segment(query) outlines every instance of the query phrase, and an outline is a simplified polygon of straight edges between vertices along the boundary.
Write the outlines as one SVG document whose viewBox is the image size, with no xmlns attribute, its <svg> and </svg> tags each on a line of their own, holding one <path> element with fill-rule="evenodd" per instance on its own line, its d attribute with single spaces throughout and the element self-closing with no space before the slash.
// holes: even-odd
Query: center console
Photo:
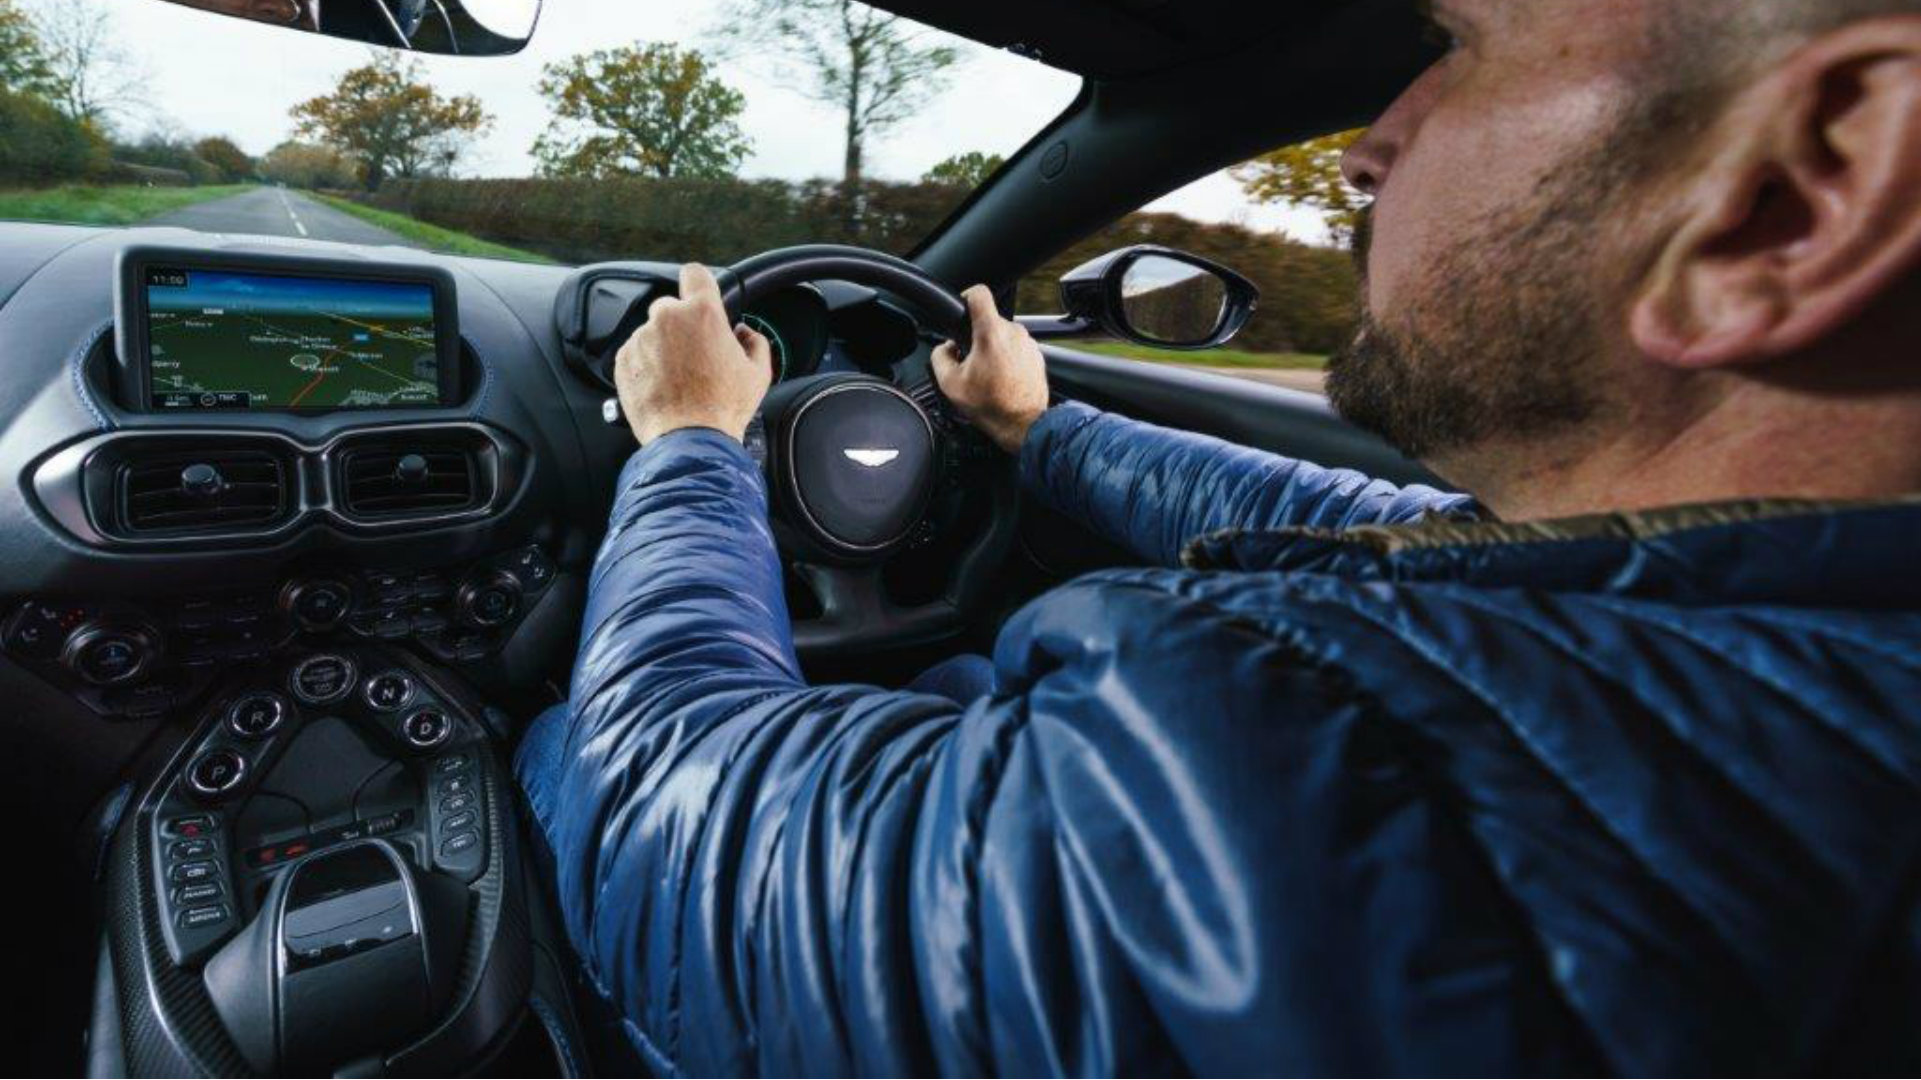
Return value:
<svg viewBox="0 0 1921 1080">
<path fill-rule="evenodd" d="M 463 1073 L 488 1059 L 525 1013 L 533 971 L 530 915 L 508 785 L 480 704 L 443 672 L 385 645 L 336 645 L 242 665 L 223 674 L 191 736 L 123 815 L 109 852 L 109 960 L 126 1067 L 131 1074 Z"/>
</svg>

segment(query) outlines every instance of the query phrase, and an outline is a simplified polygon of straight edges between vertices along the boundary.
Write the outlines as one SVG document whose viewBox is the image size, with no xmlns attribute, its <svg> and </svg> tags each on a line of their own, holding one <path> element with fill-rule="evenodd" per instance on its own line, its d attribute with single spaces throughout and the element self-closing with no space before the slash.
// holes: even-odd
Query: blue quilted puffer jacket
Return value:
<svg viewBox="0 0 1921 1080">
<path fill-rule="evenodd" d="M 554 859 L 565 920 L 584 967 L 651 1066 L 671 1074 L 1765 1074 L 1921 1070 L 1921 506 L 1757 503 L 1531 525 L 1476 523 L 1462 499 L 1390 486 L 1064 405 L 1036 426 L 1021 465 L 1031 492 L 1162 566 L 1087 576 L 1031 604 L 1004 628 L 995 655 L 999 694 L 965 709 L 944 699 L 856 686 L 806 686 L 795 661 L 760 473 L 739 446 L 714 432 L 680 432 L 652 443 L 628 465 L 593 580 L 570 705 L 543 716 L 524 744 L 518 768 Z"/>
</svg>

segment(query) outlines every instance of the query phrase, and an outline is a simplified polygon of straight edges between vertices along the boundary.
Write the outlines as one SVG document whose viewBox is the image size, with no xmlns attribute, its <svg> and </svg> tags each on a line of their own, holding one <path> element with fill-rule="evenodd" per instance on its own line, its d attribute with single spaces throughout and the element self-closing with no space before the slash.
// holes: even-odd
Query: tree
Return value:
<svg viewBox="0 0 1921 1080">
<path fill-rule="evenodd" d="M 714 76 L 710 62 L 699 52 L 660 42 L 641 48 L 630 46 L 584 53 L 545 67 L 538 89 L 549 102 L 555 118 L 533 148 L 545 176 L 592 177 L 643 175 L 665 179 L 680 178 L 720 179 L 734 176 L 751 148 L 737 121 L 745 108 L 745 96 Z"/>
<path fill-rule="evenodd" d="M 229 183 L 247 180 L 256 174 L 256 162 L 230 139 L 223 136 L 202 138 L 193 147 L 195 154 L 219 172 L 221 179 Z"/>
<path fill-rule="evenodd" d="M 471 94 L 444 98 L 424 82 L 420 64 L 395 52 L 381 51 L 370 63 L 346 72 L 333 92 L 297 104 L 292 111 L 298 134 L 338 149 L 354 161 L 366 190 L 375 191 L 389 177 L 409 178 L 450 173 L 473 139 L 491 126 L 493 119 Z"/>
<path fill-rule="evenodd" d="M 1369 200 L 1345 181 L 1340 169 L 1342 155 L 1365 133 L 1360 129 L 1303 142 L 1271 152 L 1234 169 L 1233 174 L 1249 197 L 1259 201 L 1320 209 L 1337 242 L 1345 243 L 1352 235 Z"/>
<path fill-rule="evenodd" d="M 923 177 L 923 183 L 951 186 L 971 190 L 979 186 L 1004 165 L 1005 161 L 1001 155 L 973 151 L 955 155 L 933 166 Z"/>
<path fill-rule="evenodd" d="M 93 0 L 61 0 L 42 6 L 34 19 L 50 73 L 50 98 L 67 116 L 110 131 L 113 121 L 140 107 L 148 75 L 142 66 L 117 40 L 110 11 Z"/>
<path fill-rule="evenodd" d="M 855 193 L 864 177 L 868 141 L 911 118 L 940 91 L 963 55 L 951 45 L 927 43 L 928 31 L 901 17 L 853 0 L 731 0 L 724 38 L 768 48 L 776 53 L 777 72 L 806 95 L 840 110 L 844 129 L 843 185 Z"/>
<path fill-rule="evenodd" d="M 90 125 L 68 118 L 43 97 L 0 88 L 0 185 L 23 184 L 35 185 L 94 176 L 105 170 L 109 160 L 105 143 Z"/>
<path fill-rule="evenodd" d="M 357 168 L 353 161 L 334 148 L 312 143 L 289 141 L 275 147 L 260 160 L 260 171 L 267 179 L 292 187 L 308 189 L 349 187 L 357 180 Z"/>
<path fill-rule="evenodd" d="M 0 91 L 45 96 L 53 92 L 53 73 L 35 24 L 15 0 L 0 0 Z"/>
</svg>

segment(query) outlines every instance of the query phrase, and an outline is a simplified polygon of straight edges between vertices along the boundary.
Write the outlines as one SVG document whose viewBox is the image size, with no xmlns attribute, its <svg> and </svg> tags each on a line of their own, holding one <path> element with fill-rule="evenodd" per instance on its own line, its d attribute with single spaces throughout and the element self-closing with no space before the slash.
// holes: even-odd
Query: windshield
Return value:
<svg viewBox="0 0 1921 1080">
<path fill-rule="evenodd" d="M 1079 78 L 1006 52 L 988 49 L 846 0 L 547 0 L 531 43 L 516 55 L 469 59 L 385 50 L 153 0 L 0 0 L 0 217 L 104 224 L 163 223 L 196 229 L 375 243 L 570 264 L 612 258 L 731 260 L 798 242 L 841 241 L 902 253 L 942 222 L 981 181 L 1075 98 Z M 467 0 L 474 14 L 529 6 L 532 0 Z"/>
</svg>

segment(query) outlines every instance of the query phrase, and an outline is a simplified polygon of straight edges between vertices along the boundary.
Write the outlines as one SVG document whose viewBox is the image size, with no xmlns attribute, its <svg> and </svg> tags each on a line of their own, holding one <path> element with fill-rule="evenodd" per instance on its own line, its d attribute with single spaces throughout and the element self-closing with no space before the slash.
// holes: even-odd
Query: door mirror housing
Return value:
<svg viewBox="0 0 1921 1080">
<path fill-rule="evenodd" d="M 1153 245 L 1139 245 L 1104 255 L 1068 273 L 1060 281 L 1062 302 L 1067 313 L 1066 322 L 1099 329 L 1115 337 L 1152 347 L 1176 350 L 1201 350 L 1219 347 L 1230 341 L 1244 328 L 1258 307 L 1259 290 L 1250 280 L 1228 268 L 1192 254 Z"/>
<path fill-rule="evenodd" d="M 471 56 L 507 55 L 519 52 L 531 40 L 543 0 L 167 0 L 175 4 L 300 31 L 423 53 Z"/>
</svg>

